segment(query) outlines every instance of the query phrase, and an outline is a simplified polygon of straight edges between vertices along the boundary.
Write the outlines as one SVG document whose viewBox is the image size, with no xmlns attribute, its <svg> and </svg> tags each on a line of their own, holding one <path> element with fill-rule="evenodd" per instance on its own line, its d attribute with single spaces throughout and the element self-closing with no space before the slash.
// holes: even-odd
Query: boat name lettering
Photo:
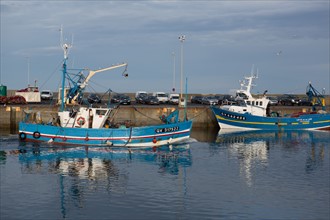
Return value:
<svg viewBox="0 0 330 220">
<path fill-rule="evenodd" d="M 174 126 L 176 127 L 163 128 L 159 128 L 155 129 L 155 132 L 158 133 L 171 132 L 178 131 L 179 130 L 179 126 Z"/>
<path fill-rule="evenodd" d="M 229 118 L 240 120 L 245 120 L 247 119 L 243 116 L 239 116 L 226 113 L 221 112 L 221 115 Z"/>
<path fill-rule="evenodd" d="M 312 120 L 312 118 L 308 118 L 304 119 L 297 119 L 298 122 L 308 122 Z"/>
</svg>

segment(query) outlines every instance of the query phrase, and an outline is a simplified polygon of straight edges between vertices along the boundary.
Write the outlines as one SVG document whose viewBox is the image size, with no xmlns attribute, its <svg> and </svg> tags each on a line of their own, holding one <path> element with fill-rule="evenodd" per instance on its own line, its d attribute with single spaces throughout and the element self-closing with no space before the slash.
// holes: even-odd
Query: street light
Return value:
<svg viewBox="0 0 330 220">
<path fill-rule="evenodd" d="M 173 83 L 172 92 L 175 92 L 175 71 L 176 73 L 175 68 L 176 68 L 175 65 L 175 54 L 176 53 L 172 52 L 173 60 Z"/>
<path fill-rule="evenodd" d="M 180 99 L 183 100 L 183 96 L 182 91 L 183 93 L 183 87 L 182 89 L 183 85 L 182 86 L 183 82 L 183 44 L 185 40 L 185 35 L 181 35 L 180 37 L 179 35 L 179 39 L 181 43 L 181 79 L 180 88 L 181 86 L 180 91 L 181 89 Z"/>
<path fill-rule="evenodd" d="M 30 78 L 30 57 L 28 56 L 24 58 L 28 59 L 27 60 L 27 70 L 28 68 L 27 73 L 28 81 L 27 79 L 28 83 L 28 86 L 30 86 L 30 82 L 29 84 Z"/>
</svg>

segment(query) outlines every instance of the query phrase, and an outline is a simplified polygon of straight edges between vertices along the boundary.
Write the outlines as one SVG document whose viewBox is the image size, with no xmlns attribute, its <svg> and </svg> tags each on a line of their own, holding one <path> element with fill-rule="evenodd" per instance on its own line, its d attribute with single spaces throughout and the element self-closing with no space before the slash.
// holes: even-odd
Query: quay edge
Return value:
<svg viewBox="0 0 330 220">
<path fill-rule="evenodd" d="M 122 124 L 128 121 L 137 126 L 143 126 L 156 124 L 161 122 L 160 116 L 164 114 L 164 115 L 178 107 L 171 105 L 159 105 L 155 106 L 139 105 L 128 105 L 126 106 L 121 106 L 115 110 L 116 120 L 114 123 Z M 40 112 L 41 118 L 43 123 L 49 122 L 53 117 L 57 116 L 58 106 L 54 105 L 44 105 L 29 104 L 25 105 L 9 105 L 0 107 L 0 126 L 1 130 L 9 131 L 10 134 L 18 134 L 18 123 L 24 119 L 24 111 Z M 217 121 L 211 109 L 205 105 L 197 105 L 189 106 L 188 104 L 187 111 L 187 118 L 193 120 L 193 129 L 206 129 L 215 130 L 219 129 Z M 283 115 L 301 111 L 302 112 L 310 109 L 310 106 L 272 106 L 270 110 L 279 112 Z M 184 119 L 184 111 L 180 111 L 180 119 Z"/>
<path fill-rule="evenodd" d="M 115 110 L 114 114 L 116 114 L 114 123 L 122 124 L 128 121 L 137 126 L 142 126 L 153 125 L 161 122 L 160 117 L 179 107 L 171 105 L 148 106 L 140 105 L 129 105 L 127 106 L 121 106 Z M 14 134 L 18 133 L 18 123 L 23 120 L 26 111 L 40 112 L 41 118 L 43 123 L 47 123 L 52 120 L 52 118 L 57 116 L 58 106 L 53 106 L 30 104 L 25 105 L 9 105 L 0 107 L 0 124 L 1 130 L 9 130 L 10 134 Z M 187 108 L 187 118 L 193 120 L 193 128 L 198 128 L 219 129 L 216 119 L 211 110 L 208 106 L 192 106 Z M 181 121 L 184 117 L 184 111 L 180 111 L 179 119 L 180 117 Z M 32 120 L 35 119 L 36 115 L 32 113 Z"/>
</svg>

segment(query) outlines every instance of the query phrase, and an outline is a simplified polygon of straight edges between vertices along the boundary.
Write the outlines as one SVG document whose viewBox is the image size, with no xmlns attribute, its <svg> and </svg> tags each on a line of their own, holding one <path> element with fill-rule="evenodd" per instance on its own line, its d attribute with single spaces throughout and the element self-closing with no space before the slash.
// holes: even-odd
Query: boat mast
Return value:
<svg viewBox="0 0 330 220">
<path fill-rule="evenodd" d="M 239 81 L 241 82 L 241 86 L 240 90 L 236 91 L 241 93 L 243 93 L 249 97 L 249 98 L 252 97 L 251 90 L 254 85 L 255 87 L 255 84 L 253 84 L 253 80 L 258 78 L 258 73 L 256 74 L 253 73 L 253 69 L 251 72 L 251 75 L 249 76 L 244 77 L 244 80 L 243 81 Z"/>
<path fill-rule="evenodd" d="M 63 43 L 63 29 L 61 25 L 60 31 L 61 35 L 60 43 L 62 50 L 63 48 L 64 56 L 63 64 L 62 75 L 62 82 L 61 99 L 61 105 L 60 112 L 63 112 L 64 108 L 65 100 L 64 96 L 65 84 L 65 79 L 67 72 L 67 63 L 69 50 L 72 46 L 72 44 Z"/>
</svg>

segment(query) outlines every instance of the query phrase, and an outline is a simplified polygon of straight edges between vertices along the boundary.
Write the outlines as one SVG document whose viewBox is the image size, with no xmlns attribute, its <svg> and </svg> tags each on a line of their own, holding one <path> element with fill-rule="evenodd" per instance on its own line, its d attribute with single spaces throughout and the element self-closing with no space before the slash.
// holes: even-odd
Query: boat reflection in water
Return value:
<svg viewBox="0 0 330 220">
<path fill-rule="evenodd" d="M 324 159 L 325 149 L 329 145 L 330 139 L 330 132 L 326 131 L 310 131 L 306 130 L 284 131 L 241 131 L 224 129 L 219 131 L 215 142 L 219 145 L 227 147 L 228 149 L 229 156 L 237 158 L 240 166 L 240 173 L 246 180 L 247 185 L 251 186 L 253 183 L 253 177 L 256 172 L 255 167 L 261 168 L 262 167 L 266 169 L 271 161 L 270 156 L 273 151 L 280 151 L 300 153 L 306 153 L 307 157 L 305 165 L 305 172 L 309 172 L 321 165 Z"/>
<path fill-rule="evenodd" d="M 148 164 L 158 165 L 160 169 L 172 174 L 176 174 L 179 166 L 191 166 L 191 157 L 189 144 L 173 145 L 168 145 L 159 147 L 147 148 L 124 148 L 102 147 L 93 147 L 89 146 L 81 147 L 76 147 L 50 148 L 35 144 L 30 147 L 22 146 L 17 149 L 10 152 L 12 154 L 18 154 L 20 162 L 24 165 L 26 172 L 40 172 L 44 169 L 49 172 L 50 170 L 56 173 L 72 176 L 76 176 L 82 179 L 92 179 L 103 178 L 107 176 L 116 176 L 116 169 L 113 165 L 115 161 L 123 161 L 132 162 L 136 161 L 150 163 Z"/>
<path fill-rule="evenodd" d="M 172 175 L 179 175 L 185 167 L 190 167 L 192 163 L 189 144 L 179 145 L 172 145 L 150 148 L 124 148 L 102 147 L 75 147 L 51 148 L 46 145 L 33 145 L 29 144 L 7 152 L 7 155 L 17 156 L 21 165 L 22 174 L 44 174 L 48 175 L 49 173 L 57 175 L 59 184 L 61 203 L 61 212 L 64 219 L 67 215 L 67 209 L 68 201 L 72 201 L 75 205 L 79 207 L 83 206 L 86 195 L 91 188 L 96 191 L 104 189 L 109 192 L 126 193 L 130 181 L 131 171 L 130 167 L 133 167 L 134 173 L 138 173 L 137 167 L 144 169 L 150 170 L 149 165 L 156 166 L 156 172 Z M 129 165 L 134 163 L 134 166 Z"/>
</svg>

